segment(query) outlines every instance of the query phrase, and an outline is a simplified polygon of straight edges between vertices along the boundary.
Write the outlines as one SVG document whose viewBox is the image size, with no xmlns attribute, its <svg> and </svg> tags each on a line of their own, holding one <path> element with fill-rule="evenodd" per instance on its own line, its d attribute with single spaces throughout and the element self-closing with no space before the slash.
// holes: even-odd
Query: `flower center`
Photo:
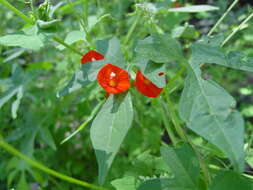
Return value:
<svg viewBox="0 0 253 190">
<path fill-rule="evenodd" d="M 114 87 L 117 85 L 116 81 L 113 79 L 112 78 L 109 82 L 109 86 Z"/>
</svg>

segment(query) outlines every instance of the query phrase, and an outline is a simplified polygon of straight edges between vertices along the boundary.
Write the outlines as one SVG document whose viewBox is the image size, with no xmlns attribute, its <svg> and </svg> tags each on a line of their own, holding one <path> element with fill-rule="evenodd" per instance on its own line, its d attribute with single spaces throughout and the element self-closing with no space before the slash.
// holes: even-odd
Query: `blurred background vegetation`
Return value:
<svg viewBox="0 0 253 190">
<path fill-rule="evenodd" d="M 56 94 L 70 78 L 75 70 L 80 66 L 80 57 L 68 50 L 61 50 L 55 42 L 51 41 L 39 51 L 33 51 L 15 47 L 11 49 L 0 45 L 0 99 L 0 131 L 6 140 L 26 155 L 36 159 L 50 167 L 65 174 L 94 183 L 97 181 L 97 164 L 89 137 L 89 128 L 85 129 L 64 144 L 59 143 L 87 119 L 98 102 L 104 99 L 104 94 L 98 86 L 94 83 L 62 98 L 57 98 Z M 152 101 L 136 93 L 134 100 L 135 116 L 133 126 L 127 136 L 111 169 L 107 186 L 110 181 L 127 175 L 134 176 L 141 179 L 165 173 L 164 165 L 160 157 L 159 151 L 161 143 L 170 143 L 161 120 L 160 112 L 155 100 Z M 51 0 L 55 9 L 54 18 L 61 19 L 60 23 L 48 32 L 53 32 L 63 39 L 72 31 L 84 31 L 81 22 L 88 23 L 90 30 L 88 34 L 89 43 L 95 44 L 96 40 L 109 39 L 115 35 L 123 41 L 130 27 L 136 18 L 135 9 L 135 4 L 144 2 L 133 0 L 113 0 L 109 1 L 101 0 L 85 0 L 61 1 Z M 190 53 L 188 49 L 191 42 L 195 41 L 208 32 L 232 2 L 228 0 L 198 0 L 192 1 L 182 0 L 178 2 L 183 6 L 193 4 L 208 4 L 220 7 L 219 11 L 194 14 L 178 13 L 164 13 L 153 16 L 147 14 L 138 25 L 129 42 L 122 47 L 126 60 L 131 61 L 136 40 L 141 39 L 153 32 L 152 27 L 153 22 L 166 33 L 170 33 L 183 44 L 186 56 Z M 253 159 L 253 74 L 218 66 L 211 65 L 204 68 L 204 78 L 211 78 L 219 83 L 232 94 L 237 101 L 237 106 L 245 118 L 246 123 L 245 142 L 247 146 L 247 172 L 252 175 Z M 35 186 L 39 185 L 38 189 L 58 189 L 65 190 L 74 189 L 82 189 L 66 182 L 60 181 L 30 167 L 27 163 L 12 156 L 0 149 L 0 189 L 10 189 L 14 187 L 22 190 L 29 186 Z M 225 45 L 224 51 L 238 50 L 253 58 L 253 22 L 251 21 Z M 224 32 L 227 36 L 252 10 L 253 1 L 241 0 L 218 28 L 218 33 Z M 0 4 L 0 36 L 19 32 L 24 28 L 22 20 Z M 204 144 L 203 140 L 192 133 L 195 143 L 205 150 L 209 150 L 206 154 L 207 160 L 211 154 L 217 158 L 217 163 L 228 165 L 222 158 L 223 156 L 217 149 L 209 144 Z M 16 7 L 27 15 L 33 15 L 29 1 L 21 0 L 8 0 Z M 87 41 L 79 40 L 72 45 L 84 53 L 89 51 Z M 144 1 L 162 6 L 173 7 L 173 2 L 169 0 Z M 183 77 L 173 95 L 173 101 L 178 102 L 183 86 Z M 8 91 L 13 92 L 10 100 L 3 105 L 3 94 Z M 176 63 L 173 67 L 168 68 L 168 80 L 179 67 Z M 34 7 L 36 10 L 43 1 L 34 0 Z M 186 27 L 185 31 L 179 35 L 175 31 L 181 28 Z M 102 15 L 107 15 L 100 20 Z"/>
</svg>

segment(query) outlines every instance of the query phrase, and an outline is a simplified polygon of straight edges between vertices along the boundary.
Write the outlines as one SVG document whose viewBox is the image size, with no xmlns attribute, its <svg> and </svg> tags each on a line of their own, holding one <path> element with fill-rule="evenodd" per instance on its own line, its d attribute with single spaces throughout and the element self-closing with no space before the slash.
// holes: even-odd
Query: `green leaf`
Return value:
<svg viewBox="0 0 253 190">
<path fill-rule="evenodd" d="M 15 86 L 11 88 L 0 96 L 0 108 L 9 100 L 16 94 L 17 94 L 20 88 L 19 84 L 18 86 Z"/>
<path fill-rule="evenodd" d="M 121 51 L 120 45 L 120 41 L 115 37 L 111 39 L 108 44 L 107 51 L 105 57 L 105 58 L 108 62 L 109 63 L 110 63 L 119 67 L 124 68 L 126 67 L 123 55 Z"/>
<path fill-rule="evenodd" d="M 229 186 L 229 190 L 240 190 L 238 189 L 245 190 L 253 190 L 253 185 L 252 181 L 237 173 L 232 171 L 220 171 L 216 177 L 212 180 L 213 182 L 210 186 L 210 190 L 227 190 Z"/>
<path fill-rule="evenodd" d="M 105 14 L 103 15 L 98 18 L 97 16 L 93 15 L 88 17 L 88 30 L 91 31 L 94 27 L 105 19 L 105 18 L 110 17 L 112 18 L 110 14 Z"/>
<path fill-rule="evenodd" d="M 201 73 L 198 64 L 190 63 L 190 67 L 188 70 L 188 75 L 185 81 L 185 86 L 180 101 L 180 108 L 179 106 L 180 117 L 185 121 L 188 128 L 189 128 L 215 145 L 223 151 L 230 159 L 235 169 L 239 171 L 243 171 L 244 165 L 243 137 L 244 129 L 244 122 L 242 116 L 238 112 L 234 110 L 235 105 L 235 101 L 224 89 L 214 82 L 209 80 L 203 80 L 201 77 Z"/>
<path fill-rule="evenodd" d="M 99 70 L 101 68 L 107 63 L 106 60 L 102 60 L 100 61 L 96 61 L 88 63 L 81 65 L 81 68 L 76 71 L 72 78 L 64 88 L 57 93 L 57 97 L 61 97 L 79 89 L 89 84 L 95 80 L 96 80 L 96 77 Z"/>
<path fill-rule="evenodd" d="M 221 63 L 221 65 L 235 69 L 246 71 L 248 71 L 253 72 L 253 57 L 248 57 L 244 54 L 239 52 L 230 52 L 227 56 L 227 61 L 225 63 Z"/>
<path fill-rule="evenodd" d="M 25 190 L 29 189 L 29 186 L 26 181 L 25 177 L 25 173 L 23 171 L 20 178 L 16 189 L 19 190 Z"/>
<path fill-rule="evenodd" d="M 166 84 L 165 78 L 164 75 L 160 76 L 159 73 L 165 73 L 166 71 L 165 64 L 158 64 L 151 61 L 148 61 L 148 59 L 141 57 L 137 57 L 133 60 L 133 64 L 137 66 L 141 71 L 144 76 L 154 83 L 154 84 L 160 88 L 163 88 Z"/>
<path fill-rule="evenodd" d="M 186 24 L 183 26 L 179 26 L 173 29 L 172 32 L 172 37 L 175 38 L 182 38 L 193 39 L 198 37 L 199 35 L 198 31 L 197 31 L 193 25 Z"/>
<path fill-rule="evenodd" d="M 106 54 L 109 44 L 109 40 L 97 40 L 96 43 L 96 47 L 97 51 L 104 55 Z"/>
<path fill-rule="evenodd" d="M 177 40 L 173 39 L 167 35 L 153 35 L 139 41 L 135 50 L 137 52 L 137 56 L 139 56 L 153 61 L 159 63 L 164 63 L 176 61 L 181 61 L 184 59 L 181 47 Z"/>
<path fill-rule="evenodd" d="M 164 160 L 174 174 L 174 178 L 170 179 L 163 178 L 153 179 L 147 181 L 142 184 L 141 185 L 138 189 L 139 190 L 191 190 L 195 190 L 199 189 L 198 185 L 199 175 L 199 166 L 197 157 L 194 151 L 189 145 L 185 144 L 180 147 L 176 148 L 168 147 L 161 147 L 161 153 Z"/>
<path fill-rule="evenodd" d="M 99 169 L 99 178 L 98 180 L 100 184 L 103 184 L 107 175 L 109 169 L 119 148 L 125 137 L 129 129 L 130 129 L 133 118 L 133 110 L 131 98 L 130 93 L 126 93 L 128 94 L 110 95 L 110 96 L 94 120 L 91 127 L 90 135 L 93 147 L 95 149 L 95 153 L 97 158 Z"/>
<path fill-rule="evenodd" d="M 219 8 L 214 6 L 206 5 L 195 5 L 191 6 L 176 8 L 171 8 L 167 10 L 170 12 L 179 12 L 194 13 L 200 12 L 213 11 L 219 10 Z"/>
<path fill-rule="evenodd" d="M 76 42 L 80 41 L 84 41 L 86 40 L 86 36 L 85 32 L 81 31 L 70 31 L 72 32 L 68 33 L 64 41 L 65 43 L 70 45 Z M 66 48 L 62 45 L 60 45 L 56 47 L 61 50 L 65 49 Z"/>
<path fill-rule="evenodd" d="M 153 179 L 145 181 L 145 182 L 138 187 L 138 190 L 187 190 L 176 186 L 177 185 L 173 185 L 173 181 L 169 179 L 165 179 L 159 178 L 161 179 Z"/>
<path fill-rule="evenodd" d="M 174 180 L 176 181 L 177 186 L 184 187 L 184 188 L 197 189 L 197 184 L 199 177 L 199 169 L 198 160 L 196 155 L 194 151 L 189 145 L 186 144 L 178 148 L 166 147 L 162 147 L 161 149 L 161 153 L 163 158 L 174 174 L 175 176 Z"/>
<path fill-rule="evenodd" d="M 39 28 L 44 29 L 48 29 L 52 27 L 56 27 L 61 21 L 60 19 L 56 19 L 49 21 L 37 20 L 37 25 L 38 23 Z"/>
<path fill-rule="evenodd" d="M 32 35 L 16 34 L 10 34 L 12 35 L 8 35 L 0 37 L 0 45 L 9 46 L 17 46 L 28 49 L 34 50 L 38 50 L 43 47 L 43 43 L 39 37 L 35 35 L 31 36 Z"/>
<path fill-rule="evenodd" d="M 53 150 L 56 150 L 57 149 L 55 143 L 55 142 L 51 134 L 51 133 L 48 128 L 47 128 L 43 126 L 42 125 L 39 129 L 39 131 L 40 135 L 44 142 L 50 146 Z"/>
<path fill-rule="evenodd" d="M 220 45 L 223 40 L 223 36 L 219 35 L 211 38 L 205 37 L 199 41 L 192 44 L 192 53 L 191 62 L 193 62 L 197 64 L 203 64 L 207 63 L 212 64 L 216 64 L 240 70 L 253 72 L 253 57 L 248 57 L 242 53 L 236 52 L 232 52 L 228 53 L 228 55 L 225 54 L 220 47 Z"/>
<path fill-rule="evenodd" d="M 13 120 L 14 119 L 16 119 L 17 115 L 17 113 L 21 100 L 23 96 L 24 91 L 23 86 L 20 86 L 17 92 L 17 98 L 12 104 L 11 111 Z"/>
<path fill-rule="evenodd" d="M 136 190 L 137 188 L 136 183 L 137 183 L 135 178 L 132 176 L 125 176 L 127 177 L 122 177 L 124 178 L 114 180 L 111 182 L 112 186 L 116 188 L 116 190 Z"/>
</svg>

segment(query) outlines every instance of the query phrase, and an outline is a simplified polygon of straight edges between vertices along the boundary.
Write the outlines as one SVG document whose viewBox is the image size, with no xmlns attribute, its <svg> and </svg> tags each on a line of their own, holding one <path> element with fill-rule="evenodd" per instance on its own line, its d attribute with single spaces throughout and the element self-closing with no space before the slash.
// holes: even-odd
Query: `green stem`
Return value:
<svg viewBox="0 0 253 190">
<path fill-rule="evenodd" d="M 87 183 L 87 182 L 76 179 L 60 173 L 47 167 L 36 161 L 31 159 L 17 150 L 13 147 L 7 143 L 2 139 L 0 139 L 0 147 L 1 147 L 13 155 L 22 159 L 34 167 L 47 173 L 58 178 L 69 182 L 70 183 L 76 184 L 78 185 L 92 189 L 101 190 L 109 190 L 103 187 L 102 187 Z"/>
<path fill-rule="evenodd" d="M 240 0 L 234 0 L 234 1 L 226 11 L 220 18 L 212 28 L 207 35 L 208 36 L 209 36 L 215 31 L 218 26 L 225 18 L 232 9 L 239 1 Z"/>
<path fill-rule="evenodd" d="M 205 163 L 202 159 L 200 154 L 196 146 L 189 140 L 190 141 L 188 141 L 194 150 L 197 156 L 199 163 L 204 175 L 204 179 L 207 186 L 209 185 L 207 184 L 209 184 L 211 180 L 209 172 L 207 167 Z"/>
<path fill-rule="evenodd" d="M 180 124 L 179 119 L 177 115 L 173 104 L 170 99 L 169 95 L 166 91 L 165 96 L 165 98 L 167 102 L 168 106 L 166 107 L 168 108 L 171 119 L 172 122 L 174 126 L 176 131 L 181 139 L 186 142 L 188 142 L 187 138 Z"/>
<path fill-rule="evenodd" d="M 251 13 L 239 26 L 235 28 L 231 34 L 225 39 L 221 45 L 222 48 L 236 33 L 242 28 L 243 24 L 244 25 L 253 17 L 253 13 Z"/>
<path fill-rule="evenodd" d="M 37 15 L 34 7 L 34 0 L 30 0 L 30 6 L 32 10 L 33 15 L 35 18 L 36 19 L 37 19 Z"/>
<path fill-rule="evenodd" d="M 186 64 L 180 68 L 178 72 L 174 75 L 172 79 L 171 78 L 165 87 L 162 93 L 164 94 L 166 93 L 170 94 L 167 92 L 174 86 L 176 82 L 181 76 L 185 71 L 187 69 L 188 65 L 189 64 Z"/>
<path fill-rule="evenodd" d="M 66 142 L 75 135 L 85 128 L 93 119 L 97 114 L 100 109 L 105 102 L 105 100 L 103 101 L 101 101 L 94 109 L 91 114 L 86 121 L 81 124 L 78 128 L 77 130 L 76 130 L 70 135 L 63 140 L 60 144 L 64 144 Z"/>
<path fill-rule="evenodd" d="M 171 139 L 173 145 L 175 146 L 177 143 L 177 139 L 172 129 L 171 128 L 171 127 L 166 115 L 167 111 L 166 107 L 165 107 L 163 102 L 162 101 L 161 99 L 160 103 L 161 107 L 161 111 L 163 122 L 165 126 L 165 128 L 170 138 L 170 141 Z"/>
<path fill-rule="evenodd" d="M 1 3 L 5 6 L 10 10 L 14 12 L 16 14 L 26 22 L 30 24 L 34 24 L 34 21 L 30 18 L 25 15 L 20 11 L 13 6 L 8 2 L 5 0 L 0 0 L 0 4 Z"/>
<path fill-rule="evenodd" d="M 124 44 L 128 44 L 126 43 L 128 42 L 136 27 L 141 18 L 141 16 L 142 15 L 138 14 L 136 19 L 129 30 L 124 41 Z"/>
<path fill-rule="evenodd" d="M 83 54 L 71 46 L 67 44 L 59 38 L 56 36 L 53 37 L 54 41 L 55 41 L 69 49 L 75 53 L 82 56 Z"/>
</svg>

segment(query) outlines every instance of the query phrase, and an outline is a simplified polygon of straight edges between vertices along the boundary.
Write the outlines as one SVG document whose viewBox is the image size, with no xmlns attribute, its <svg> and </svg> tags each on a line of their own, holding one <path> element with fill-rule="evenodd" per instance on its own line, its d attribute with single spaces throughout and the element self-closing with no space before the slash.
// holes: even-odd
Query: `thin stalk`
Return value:
<svg viewBox="0 0 253 190">
<path fill-rule="evenodd" d="M 51 175 L 68 182 L 71 183 L 85 187 L 92 189 L 99 190 L 109 190 L 109 189 L 91 184 L 87 183 L 87 182 L 76 179 L 58 172 L 49 168 L 38 162 L 34 160 L 33 160 L 20 152 L 13 147 L 7 143 L 2 139 L 0 139 L 0 147 L 1 147 L 13 155 L 22 159 L 34 167 Z"/>
<path fill-rule="evenodd" d="M 181 139 L 186 142 L 188 142 L 187 138 L 180 124 L 179 119 L 176 113 L 173 103 L 172 103 L 168 94 L 169 93 L 165 93 L 165 98 L 167 102 L 168 106 L 167 107 L 169 111 L 171 118 L 171 120 L 174 126 L 176 131 Z"/>
<path fill-rule="evenodd" d="M 34 21 L 30 18 L 25 15 L 20 11 L 10 4 L 8 1 L 4 0 L 0 0 L 0 4 L 1 3 L 5 6 L 10 10 L 14 12 L 16 14 L 22 19 L 26 22 L 30 24 L 34 24 Z"/>
<path fill-rule="evenodd" d="M 225 18 L 232 9 L 239 1 L 240 0 L 234 0 L 234 1 L 226 11 L 220 18 L 212 28 L 207 35 L 208 36 L 209 36 L 215 31 L 218 26 Z"/>
<path fill-rule="evenodd" d="M 251 13 L 239 26 L 235 28 L 231 34 L 225 39 L 221 45 L 222 48 L 236 33 L 242 28 L 243 24 L 244 25 L 253 17 L 253 13 Z"/>
<path fill-rule="evenodd" d="M 205 163 L 202 159 L 200 154 L 196 146 L 189 140 L 190 141 L 188 141 L 194 150 L 197 156 L 200 166 L 201 170 L 202 169 L 204 177 L 205 182 L 208 187 L 208 183 L 209 184 L 211 180 L 209 172 L 207 167 Z"/>
<path fill-rule="evenodd" d="M 187 69 L 188 65 L 189 64 L 186 64 L 179 69 L 179 70 L 167 84 L 164 89 L 162 93 L 165 94 L 163 93 L 167 93 L 167 91 L 173 87 L 175 83 L 181 76 L 185 71 Z"/>
<path fill-rule="evenodd" d="M 129 30 L 124 41 L 124 44 L 128 44 L 126 43 L 128 42 L 136 27 L 141 18 L 141 16 L 142 15 L 138 14 L 136 19 Z"/>
<path fill-rule="evenodd" d="M 54 41 L 55 41 L 69 49 L 75 53 L 81 55 L 82 57 L 83 54 L 71 46 L 67 44 L 59 38 L 56 36 L 53 37 Z"/>
<path fill-rule="evenodd" d="M 36 19 L 37 19 L 37 15 L 34 7 L 34 0 L 30 0 L 30 5 L 33 15 L 35 18 Z"/>
<path fill-rule="evenodd" d="M 171 128 L 170 124 L 167 118 L 166 113 L 168 111 L 164 111 L 167 110 L 164 105 L 161 99 L 160 103 L 161 107 L 161 112 L 164 125 L 167 132 L 174 147 L 177 143 L 177 139 L 172 129 Z"/>
<path fill-rule="evenodd" d="M 104 101 L 101 101 L 94 109 L 91 114 L 86 121 L 81 124 L 78 128 L 77 130 L 76 130 L 71 134 L 67 137 L 60 143 L 61 145 L 68 141 L 68 140 L 78 133 L 86 127 L 95 117 L 104 103 L 105 103 L 105 99 Z"/>
</svg>

